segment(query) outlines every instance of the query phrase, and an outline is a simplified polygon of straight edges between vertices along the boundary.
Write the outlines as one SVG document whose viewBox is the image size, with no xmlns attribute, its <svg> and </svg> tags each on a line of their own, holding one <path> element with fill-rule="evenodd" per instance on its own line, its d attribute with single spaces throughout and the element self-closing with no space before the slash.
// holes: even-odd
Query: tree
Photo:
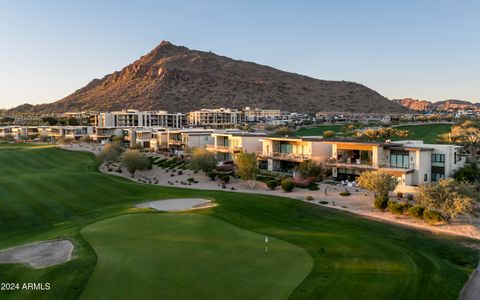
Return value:
<svg viewBox="0 0 480 300">
<path fill-rule="evenodd" d="M 336 134 L 334 131 L 330 130 L 325 130 L 327 131 L 324 131 L 322 136 L 326 139 L 333 138 L 337 135 Z"/>
<path fill-rule="evenodd" d="M 191 159 L 189 163 L 189 167 L 194 170 L 200 170 L 206 173 L 204 174 L 208 174 L 207 173 L 215 168 L 218 162 L 215 156 L 215 154 L 203 148 L 195 148 L 192 152 Z"/>
<path fill-rule="evenodd" d="M 430 210 L 437 211 L 442 214 L 446 221 L 457 217 L 461 214 L 468 213 L 472 213 L 477 205 L 475 197 L 475 188 L 471 185 L 457 182 L 452 179 L 442 179 L 435 183 L 420 185 L 417 193 L 416 202 L 420 205 Z"/>
<path fill-rule="evenodd" d="M 139 170 L 143 170 L 148 168 L 150 164 L 149 160 L 147 158 L 144 154 L 137 150 L 133 150 L 129 149 L 122 154 L 121 159 L 121 164 L 126 167 L 132 178 L 133 178 L 136 171 Z"/>
<path fill-rule="evenodd" d="M 360 130 L 359 129 L 355 130 L 352 134 L 353 137 L 354 135 L 354 137 L 359 139 L 363 137 L 364 133 Z"/>
<path fill-rule="evenodd" d="M 308 160 L 299 164 L 295 169 L 295 171 L 299 172 L 302 178 L 312 178 L 317 180 L 322 180 L 324 175 L 324 169 L 322 164 L 317 162 L 313 160 Z"/>
<path fill-rule="evenodd" d="M 395 134 L 396 136 L 404 138 L 409 136 L 410 134 L 411 133 L 407 130 L 395 130 Z"/>
<path fill-rule="evenodd" d="M 371 140 L 377 140 L 379 138 L 379 134 L 378 130 L 376 130 L 372 128 L 368 128 L 368 129 L 364 131 L 364 136 Z"/>
<path fill-rule="evenodd" d="M 11 117 L 5 116 L 7 117 L 3 117 L 0 119 L 0 123 L 9 124 L 14 123 L 15 119 Z"/>
<path fill-rule="evenodd" d="M 108 164 L 115 161 L 118 161 L 125 150 L 119 143 L 110 143 L 105 145 L 102 151 L 99 155 L 100 159 L 101 159 Z"/>
<path fill-rule="evenodd" d="M 471 183 L 478 182 L 480 181 L 480 171 L 476 165 L 471 165 L 473 166 L 466 166 L 457 170 L 453 175 L 453 177 L 456 181 L 461 182 L 467 182 Z"/>
<path fill-rule="evenodd" d="M 66 120 L 67 125 L 74 126 L 79 126 L 80 124 L 79 120 L 76 118 L 71 117 Z"/>
<path fill-rule="evenodd" d="M 241 152 L 236 156 L 235 162 L 237 170 L 236 171 L 240 178 L 247 181 L 247 185 L 253 189 L 255 186 L 256 173 L 258 168 L 257 164 L 256 155 L 253 153 Z"/>
<path fill-rule="evenodd" d="M 383 127 L 385 128 L 380 128 L 378 131 L 378 136 L 385 139 L 389 139 L 391 136 L 395 135 L 396 131 L 396 130 L 390 127 Z"/>
<path fill-rule="evenodd" d="M 42 120 L 44 122 L 51 126 L 57 125 L 58 124 L 58 120 L 56 118 L 52 117 L 43 117 Z"/>
<path fill-rule="evenodd" d="M 455 143 L 464 146 L 470 155 L 471 161 L 474 161 L 478 152 L 480 148 L 480 123 L 468 120 L 458 125 L 452 127 L 450 132 L 439 136 L 439 140 L 448 143 Z"/>
<path fill-rule="evenodd" d="M 398 179 L 394 176 L 388 173 L 381 171 L 365 171 L 358 177 L 357 182 L 361 187 L 374 192 L 375 199 L 374 203 L 376 207 L 382 210 L 386 208 L 388 201 L 388 193 L 396 188 L 398 184 Z"/>
</svg>

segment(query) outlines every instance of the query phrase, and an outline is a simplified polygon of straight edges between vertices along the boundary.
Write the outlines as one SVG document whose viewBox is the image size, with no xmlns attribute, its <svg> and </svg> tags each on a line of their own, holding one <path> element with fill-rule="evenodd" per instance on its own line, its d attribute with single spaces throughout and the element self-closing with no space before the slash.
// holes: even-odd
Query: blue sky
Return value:
<svg viewBox="0 0 480 300">
<path fill-rule="evenodd" d="M 480 101 L 480 1 L 445 1 L 441 0 L 393 1 L 381 0 L 335 1 L 208 1 L 43 1 L 0 0 L 0 107 L 8 108 L 24 103 L 42 103 L 55 101 L 83 86 L 94 78 L 100 78 L 129 64 L 164 40 L 193 49 L 204 50 L 238 59 L 247 60 L 322 79 L 355 81 L 371 87 L 390 99 L 408 97 L 432 100 L 452 98 Z"/>
</svg>

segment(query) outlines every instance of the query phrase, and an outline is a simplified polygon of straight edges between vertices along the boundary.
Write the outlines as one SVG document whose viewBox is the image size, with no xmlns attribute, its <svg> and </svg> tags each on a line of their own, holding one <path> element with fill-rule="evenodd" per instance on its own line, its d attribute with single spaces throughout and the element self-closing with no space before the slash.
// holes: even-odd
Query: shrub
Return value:
<svg viewBox="0 0 480 300">
<path fill-rule="evenodd" d="M 312 182 L 307 186 L 307 190 L 308 189 L 312 191 L 319 190 L 319 187 L 317 183 L 313 182 Z"/>
<path fill-rule="evenodd" d="M 314 197 L 310 195 L 306 195 L 308 196 L 305 196 L 305 200 L 309 201 L 313 201 L 314 199 Z"/>
<path fill-rule="evenodd" d="M 352 194 L 350 192 L 346 191 L 339 193 L 341 196 L 349 196 Z"/>
<path fill-rule="evenodd" d="M 227 174 L 221 174 L 217 176 L 225 183 L 228 183 L 230 179 L 230 176 Z"/>
<path fill-rule="evenodd" d="M 394 201 L 389 201 L 388 204 L 388 208 L 391 213 L 397 217 L 405 213 L 407 206 L 402 203 L 397 203 Z"/>
<path fill-rule="evenodd" d="M 183 175 L 183 171 L 181 170 L 180 170 L 176 173 L 179 175 Z"/>
<path fill-rule="evenodd" d="M 436 225 L 445 221 L 444 217 L 438 212 L 433 210 L 424 210 L 423 214 L 423 218 L 427 221 L 428 224 L 432 225 Z"/>
<path fill-rule="evenodd" d="M 283 181 L 282 179 L 281 185 L 282 189 L 286 192 L 291 192 L 293 189 L 294 188 L 294 184 L 292 180 L 290 179 L 284 179 Z"/>
<path fill-rule="evenodd" d="M 397 197 L 398 198 L 400 199 L 403 198 L 403 193 L 402 192 L 398 192 L 396 193 Z"/>
<path fill-rule="evenodd" d="M 328 203 L 330 202 L 323 200 L 318 202 L 321 204 L 325 204 L 323 205 L 328 204 L 330 204 Z"/>
<path fill-rule="evenodd" d="M 196 180 L 193 178 L 188 178 L 187 181 L 191 183 L 192 183 Z"/>
<path fill-rule="evenodd" d="M 413 201 L 414 199 L 414 195 L 413 194 L 409 194 L 408 193 L 407 198 L 409 201 Z"/>
<path fill-rule="evenodd" d="M 211 171 L 207 173 L 207 175 L 212 181 L 215 180 L 215 179 L 217 175 L 215 172 Z"/>
<path fill-rule="evenodd" d="M 420 206 L 413 206 L 408 209 L 408 212 L 409 216 L 415 219 L 423 219 L 424 207 Z"/>
<path fill-rule="evenodd" d="M 270 180 L 266 181 L 267 188 L 268 187 L 270 190 L 274 190 L 278 185 L 278 184 L 277 180 Z"/>
<path fill-rule="evenodd" d="M 374 202 L 374 206 L 378 209 L 382 211 L 384 211 L 387 207 L 389 200 L 387 196 L 376 196 Z"/>
</svg>

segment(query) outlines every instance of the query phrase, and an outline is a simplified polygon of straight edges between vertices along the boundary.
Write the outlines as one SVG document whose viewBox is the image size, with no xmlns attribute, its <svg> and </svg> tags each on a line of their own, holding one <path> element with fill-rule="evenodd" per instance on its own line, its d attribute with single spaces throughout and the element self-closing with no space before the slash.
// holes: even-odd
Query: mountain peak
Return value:
<svg viewBox="0 0 480 300">
<path fill-rule="evenodd" d="M 409 112 L 403 107 L 387 99 L 375 91 L 357 83 L 344 81 L 327 81 L 287 72 L 249 62 L 236 60 L 210 53 L 188 49 L 187 47 L 175 45 L 167 41 L 163 41 L 146 55 L 119 71 L 92 82 L 68 96 L 54 103 L 30 109 L 47 112 L 82 111 L 88 110 L 105 111 L 132 108 L 143 110 L 165 110 L 175 112 L 187 112 L 196 109 L 222 107 L 239 108 L 248 107 L 268 108 L 302 112 L 307 111 L 367 112 Z"/>
</svg>

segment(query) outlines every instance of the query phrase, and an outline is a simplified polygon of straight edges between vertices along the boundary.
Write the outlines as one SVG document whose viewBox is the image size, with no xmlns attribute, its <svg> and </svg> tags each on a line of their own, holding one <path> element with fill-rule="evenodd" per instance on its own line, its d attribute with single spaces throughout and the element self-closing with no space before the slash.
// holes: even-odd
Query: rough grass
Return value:
<svg viewBox="0 0 480 300">
<path fill-rule="evenodd" d="M 100 173 L 97 169 L 99 163 L 93 155 L 40 146 L 22 145 L 0 145 L 0 249 L 34 241 L 58 238 L 69 238 L 76 242 L 75 259 L 62 265 L 39 270 L 30 269 L 20 265 L 0 265 L 0 282 L 49 282 L 53 287 L 48 291 L 0 291 L 1 299 L 76 299 L 81 295 L 97 263 L 97 257 L 91 246 L 83 238 L 79 231 L 85 226 L 113 217 L 136 212 L 130 206 L 135 203 L 147 200 L 190 197 L 213 199 L 220 205 L 214 208 L 193 211 L 194 214 L 207 215 L 249 231 L 279 239 L 294 244 L 308 252 L 313 260 L 312 270 L 290 295 L 291 299 L 456 299 L 460 290 L 477 263 L 478 251 L 462 246 L 465 242 L 478 243 L 453 236 L 435 235 L 358 217 L 348 213 L 280 197 L 217 191 L 188 190 L 170 187 L 159 187 L 140 184 L 121 178 Z M 136 264 L 123 267 L 121 273 L 140 272 Z M 155 283 L 155 277 L 136 288 L 150 290 Z M 212 268 L 211 272 L 221 274 L 229 272 L 234 265 L 221 268 Z M 179 268 L 173 275 L 187 279 L 188 273 Z M 185 284 L 184 288 L 196 290 L 200 287 Z M 121 287 L 123 282 L 111 281 L 112 286 Z M 231 289 L 243 289 L 243 286 L 232 283 Z M 268 298 L 268 290 L 263 295 Z M 151 214 L 160 216 L 160 212 Z"/>
</svg>

